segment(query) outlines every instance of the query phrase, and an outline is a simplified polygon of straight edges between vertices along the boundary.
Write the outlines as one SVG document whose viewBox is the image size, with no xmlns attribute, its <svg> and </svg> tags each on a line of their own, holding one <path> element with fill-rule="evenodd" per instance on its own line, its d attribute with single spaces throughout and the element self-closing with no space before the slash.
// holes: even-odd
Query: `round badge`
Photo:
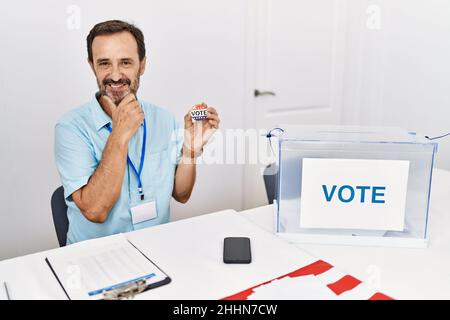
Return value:
<svg viewBox="0 0 450 320">
<path fill-rule="evenodd" d="M 193 120 L 197 121 L 206 119 L 207 115 L 207 105 L 204 103 L 200 104 L 198 104 L 193 107 L 191 111 L 191 116 Z"/>
</svg>

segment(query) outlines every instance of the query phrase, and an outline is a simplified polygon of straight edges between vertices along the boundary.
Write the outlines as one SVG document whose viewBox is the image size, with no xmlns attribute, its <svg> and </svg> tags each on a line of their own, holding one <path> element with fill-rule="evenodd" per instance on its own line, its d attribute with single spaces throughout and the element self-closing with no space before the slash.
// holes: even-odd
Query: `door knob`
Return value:
<svg viewBox="0 0 450 320">
<path fill-rule="evenodd" d="M 276 94 L 274 92 L 268 91 L 260 91 L 257 89 L 254 90 L 254 95 L 255 97 L 267 95 L 275 96 Z"/>
</svg>

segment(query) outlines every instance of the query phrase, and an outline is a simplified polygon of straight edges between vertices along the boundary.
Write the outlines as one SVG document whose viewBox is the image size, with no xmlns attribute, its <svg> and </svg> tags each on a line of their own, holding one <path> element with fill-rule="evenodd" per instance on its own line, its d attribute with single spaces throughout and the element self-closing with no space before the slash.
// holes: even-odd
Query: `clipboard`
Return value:
<svg viewBox="0 0 450 320">
<path fill-rule="evenodd" d="M 65 294 L 69 300 L 77 299 L 108 300 L 133 299 L 137 294 L 171 283 L 171 278 L 130 241 L 121 234 L 101 239 L 90 240 L 59 249 L 45 258 L 46 262 Z M 130 270 L 118 269 L 107 265 L 108 260 L 104 257 L 109 256 L 111 264 L 120 265 L 114 259 L 114 249 L 117 254 L 117 260 L 122 260 L 122 266 L 126 266 L 123 256 L 130 259 L 128 266 Z M 106 276 L 96 282 L 95 278 L 102 278 L 98 271 L 103 269 L 111 280 L 106 283 Z M 89 264 L 98 266 L 98 270 L 90 271 L 88 267 Z M 87 279 L 94 279 L 93 283 L 86 284 Z M 80 274 L 72 272 L 77 269 L 77 262 Z M 80 281 L 77 286 L 73 279 Z"/>
</svg>

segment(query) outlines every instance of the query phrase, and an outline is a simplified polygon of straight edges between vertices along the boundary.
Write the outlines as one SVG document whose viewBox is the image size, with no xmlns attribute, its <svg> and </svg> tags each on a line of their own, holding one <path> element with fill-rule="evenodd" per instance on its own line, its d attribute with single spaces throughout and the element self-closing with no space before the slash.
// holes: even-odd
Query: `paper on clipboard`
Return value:
<svg viewBox="0 0 450 320">
<path fill-rule="evenodd" d="M 47 262 L 69 298 L 77 300 L 83 299 L 96 300 L 105 298 L 104 294 L 139 282 L 147 287 L 170 282 L 170 278 L 127 240 L 123 234 L 120 234 L 100 239 L 90 240 L 68 246 L 47 255 Z"/>
</svg>

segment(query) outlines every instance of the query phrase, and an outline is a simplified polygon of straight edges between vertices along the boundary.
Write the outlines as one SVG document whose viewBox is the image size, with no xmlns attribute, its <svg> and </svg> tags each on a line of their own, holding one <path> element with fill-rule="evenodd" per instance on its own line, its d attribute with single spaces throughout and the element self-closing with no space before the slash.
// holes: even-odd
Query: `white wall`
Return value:
<svg viewBox="0 0 450 320">
<path fill-rule="evenodd" d="M 53 157 L 53 128 L 58 118 L 71 109 L 90 100 L 96 89 L 95 79 L 86 61 L 87 57 L 85 39 L 91 27 L 97 22 L 114 18 L 135 22 L 145 33 L 149 60 L 147 71 L 141 80 L 139 97 L 171 110 L 182 122 L 182 117 L 193 104 L 204 101 L 218 109 L 221 116 L 223 129 L 243 127 L 241 119 L 233 115 L 243 108 L 244 28 L 246 5 L 243 1 L 172 0 L 156 1 L 84 1 L 18 0 L 2 3 L 0 26 L 0 92 L 2 96 L 0 100 L 0 165 L 3 171 L 0 183 L 0 260 L 58 246 L 50 210 L 50 197 L 54 189 L 60 184 Z M 175 204 L 172 211 L 174 220 L 227 208 L 242 209 L 242 168 L 238 166 L 204 166 L 199 166 L 197 184 L 190 202 L 185 205 Z M 73 3 L 80 9 L 80 27 L 73 29 L 67 28 L 76 25 L 76 11 L 68 10 Z M 227 197 L 222 197 L 225 188 Z"/>
<path fill-rule="evenodd" d="M 0 185 L 0 260 L 57 246 L 50 209 L 50 197 L 53 190 L 60 184 L 53 158 L 53 127 L 58 118 L 67 111 L 91 99 L 97 86 L 86 61 L 85 37 L 94 23 L 112 18 L 134 21 L 145 33 L 150 63 L 141 83 L 140 97 L 169 109 L 181 120 L 187 109 L 196 102 L 204 101 L 218 108 L 222 119 L 222 128 L 244 128 L 242 114 L 251 93 L 248 82 L 255 74 L 246 74 L 252 55 L 246 52 L 246 18 L 249 1 L 233 0 L 182 0 L 120 1 L 19 0 L 2 3 L 0 24 L 0 115 L 0 164 L 3 169 Z M 450 131 L 450 93 L 447 78 L 450 73 L 450 2 L 446 0 L 344 0 L 347 10 L 342 121 L 347 124 L 382 125 L 400 126 L 430 135 Z M 226 208 L 242 209 L 242 167 L 237 165 L 199 166 L 197 184 L 191 201 L 186 205 L 175 204 L 172 211 L 174 220 Z M 438 166 L 450 169 L 450 138 L 440 143 Z M 80 29 L 69 29 L 66 22 L 75 22 L 67 10 L 72 3 L 80 9 Z M 373 26 L 368 8 L 380 8 L 379 28 Z"/>
<path fill-rule="evenodd" d="M 450 131 L 450 52 L 450 0 L 383 0 L 373 1 L 349 0 L 348 39 L 344 104 L 347 108 L 344 115 L 345 123 L 352 124 L 398 126 L 427 135 L 433 136 Z M 436 166 L 450 170 L 450 137 L 440 140 Z M 379 19 L 372 14 L 379 8 Z M 375 25 L 378 19 L 380 28 Z"/>
</svg>

